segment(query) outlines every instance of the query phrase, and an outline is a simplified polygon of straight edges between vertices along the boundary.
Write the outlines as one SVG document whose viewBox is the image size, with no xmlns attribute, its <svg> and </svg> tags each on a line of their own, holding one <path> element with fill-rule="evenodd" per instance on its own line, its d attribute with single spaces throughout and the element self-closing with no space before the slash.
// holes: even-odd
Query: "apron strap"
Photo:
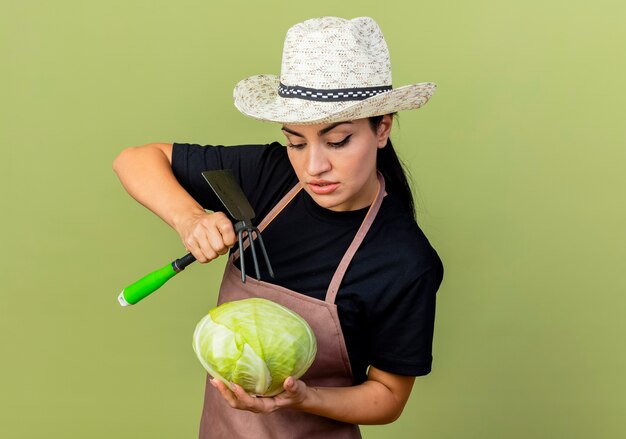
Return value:
<svg viewBox="0 0 626 439">
<path fill-rule="evenodd" d="M 264 218 L 258 226 L 259 231 L 262 232 L 269 224 L 289 203 L 299 192 L 302 188 L 301 184 L 297 183 L 270 211 Z M 240 249 L 237 249 L 230 257 L 231 261 L 235 260 L 239 257 Z M 244 240 L 244 251 L 249 245 L 249 240 Z"/>
<path fill-rule="evenodd" d="M 327 291 L 325 301 L 330 303 L 334 303 L 338 290 L 349 265 L 352 259 L 370 228 L 379 210 L 385 195 L 386 195 L 384 178 L 381 173 L 377 171 L 377 176 L 379 185 L 377 194 L 351 244 L 344 255 L 331 281 Z M 303 188 L 299 182 L 278 202 L 264 218 L 258 226 L 259 231 L 263 231 L 269 224 L 291 201 L 300 191 Z M 230 257 L 231 262 L 237 259 L 241 253 L 239 248 Z M 244 240 L 244 251 L 249 245 L 249 240 Z"/>
<path fill-rule="evenodd" d="M 326 296 L 325 301 L 329 303 L 334 303 L 336 298 L 337 293 L 346 271 L 352 259 L 370 228 L 379 210 L 385 195 L 385 182 L 381 173 L 377 172 L 379 185 L 377 194 L 364 219 L 351 244 L 342 259 L 330 283 Z"/>
<path fill-rule="evenodd" d="M 258 227 L 261 232 L 265 229 L 274 218 L 284 209 L 299 192 L 302 188 L 301 184 L 297 183 L 270 211 L 264 218 L 261 222 Z"/>
</svg>

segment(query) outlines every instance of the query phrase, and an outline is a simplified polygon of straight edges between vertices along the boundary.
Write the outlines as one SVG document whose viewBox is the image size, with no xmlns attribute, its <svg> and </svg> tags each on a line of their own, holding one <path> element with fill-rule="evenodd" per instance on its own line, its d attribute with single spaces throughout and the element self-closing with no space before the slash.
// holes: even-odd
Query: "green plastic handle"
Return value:
<svg viewBox="0 0 626 439">
<path fill-rule="evenodd" d="M 135 304 L 155 291 L 175 275 L 178 273 L 174 268 L 172 263 L 168 263 L 167 265 L 147 275 L 125 288 L 118 297 L 118 300 L 122 306 L 126 306 Z"/>
</svg>

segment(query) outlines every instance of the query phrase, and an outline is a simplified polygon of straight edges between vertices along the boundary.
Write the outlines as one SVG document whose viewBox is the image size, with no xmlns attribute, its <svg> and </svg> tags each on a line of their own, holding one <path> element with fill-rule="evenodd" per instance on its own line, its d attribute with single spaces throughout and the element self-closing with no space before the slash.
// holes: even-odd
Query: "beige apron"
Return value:
<svg viewBox="0 0 626 439">
<path fill-rule="evenodd" d="M 239 251 L 233 253 L 228 261 L 219 293 L 218 304 L 253 297 L 259 297 L 271 300 L 289 308 L 303 317 L 312 328 L 316 336 L 318 349 L 316 357 L 311 367 L 301 379 L 309 386 L 334 387 L 353 386 L 352 373 L 335 303 L 336 294 L 349 264 L 370 227 L 380 207 L 385 192 L 384 178 L 378 173 L 379 187 L 377 195 L 355 237 L 342 259 L 332 279 L 324 301 L 301 294 L 283 287 L 247 277 L 245 285 L 241 281 L 241 273 L 233 262 L 239 255 Z M 241 438 L 260 439 L 273 438 L 284 439 L 352 439 L 361 437 L 358 426 L 291 409 L 281 409 L 269 414 L 260 414 L 231 408 L 219 393 L 209 382 L 211 376 L 207 376 L 204 405 L 199 434 L 200 439 L 237 439 Z M 302 189 L 298 184 L 273 208 L 259 225 L 261 232 Z"/>
</svg>

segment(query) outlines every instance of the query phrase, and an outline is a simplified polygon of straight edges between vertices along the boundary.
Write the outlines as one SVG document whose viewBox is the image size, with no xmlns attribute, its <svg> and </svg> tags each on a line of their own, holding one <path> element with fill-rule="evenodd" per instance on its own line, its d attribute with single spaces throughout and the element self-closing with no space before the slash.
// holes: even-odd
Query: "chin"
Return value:
<svg viewBox="0 0 626 439">
<path fill-rule="evenodd" d="M 341 205 L 341 201 L 329 196 L 319 195 L 312 193 L 308 193 L 315 202 L 317 204 L 321 207 L 331 210 L 337 210 L 336 207 Z"/>
<path fill-rule="evenodd" d="M 322 197 L 316 196 L 312 196 L 312 199 L 320 206 L 327 209 L 331 209 L 337 204 L 331 201 L 332 200 L 325 199 Z"/>
</svg>

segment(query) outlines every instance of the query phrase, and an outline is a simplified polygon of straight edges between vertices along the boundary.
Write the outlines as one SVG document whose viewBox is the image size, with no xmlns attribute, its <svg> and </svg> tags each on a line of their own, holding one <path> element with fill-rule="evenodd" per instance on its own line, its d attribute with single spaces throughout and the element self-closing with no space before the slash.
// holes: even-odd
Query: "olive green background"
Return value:
<svg viewBox="0 0 626 439">
<path fill-rule="evenodd" d="M 393 139 L 413 175 L 420 224 L 444 261 L 447 274 L 438 295 L 433 372 L 417 380 L 404 414 L 395 424 L 363 428 L 364 438 L 621 438 L 626 436 L 625 268 L 626 110 L 625 4 L 622 0 L 378 2 L 370 1 L 265 2 L 157 1 L 2 0 L 0 23 L 0 147 L 2 270 L 0 313 L 0 438 L 194 438 L 202 405 L 204 373 L 191 348 L 191 335 L 197 321 L 213 306 L 224 260 L 207 265 L 195 264 L 135 308 L 121 309 L 115 298 L 123 286 L 185 253 L 176 233 L 126 194 L 111 169 L 111 161 L 124 147 L 152 142 L 183 142 L 229 144 L 282 140 L 277 126 L 244 118 L 232 105 L 232 86 L 247 75 L 279 72 L 283 38 L 290 24 L 319 15 L 372 16 L 380 23 L 390 47 L 395 86 L 424 81 L 436 81 L 439 90 L 424 109 L 402 113 Z"/>
</svg>

